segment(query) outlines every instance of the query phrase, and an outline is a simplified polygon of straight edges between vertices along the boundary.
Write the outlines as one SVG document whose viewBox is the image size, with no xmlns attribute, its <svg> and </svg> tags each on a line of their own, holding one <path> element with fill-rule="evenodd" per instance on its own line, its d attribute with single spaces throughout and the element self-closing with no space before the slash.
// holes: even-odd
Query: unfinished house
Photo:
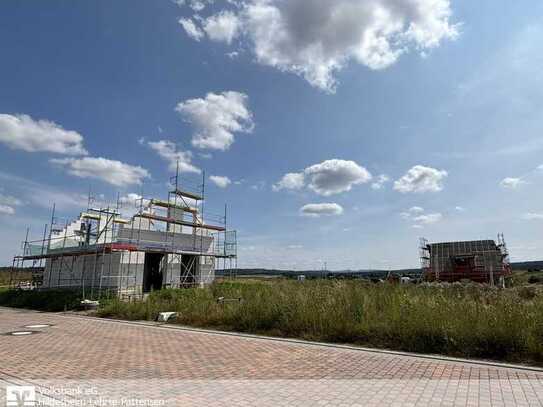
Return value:
<svg viewBox="0 0 543 407">
<path fill-rule="evenodd" d="M 25 240 L 23 254 L 14 258 L 14 271 L 23 267 L 25 262 L 32 262 L 33 267 L 43 265 L 43 273 L 33 281 L 33 285 L 42 289 L 59 288 L 73 288 L 82 289 L 85 298 L 92 298 L 105 291 L 114 293 L 122 297 L 140 296 L 153 290 L 168 288 L 202 287 L 214 282 L 215 268 L 222 262 L 221 268 L 228 270 L 237 267 L 237 249 L 236 232 L 226 230 L 226 210 L 223 216 L 203 215 L 204 183 L 198 192 L 178 188 L 176 176 L 175 187 L 168 195 L 168 200 L 152 198 L 147 199 L 141 198 L 131 204 L 131 215 L 127 217 L 119 202 L 113 207 L 90 207 L 76 219 L 59 227 L 54 212 L 47 237 L 47 227 L 43 239 L 38 241 Z M 15 275 L 12 282 L 18 282 Z"/>
<path fill-rule="evenodd" d="M 438 281 L 453 282 L 466 279 L 481 283 L 504 286 L 505 278 L 511 274 L 511 269 L 509 263 L 509 258 L 503 235 L 499 235 L 497 242 L 493 240 L 462 241 L 454 242 L 430 243 L 425 239 L 421 239 L 420 250 L 421 267 L 424 279 L 428 281 Z"/>
</svg>

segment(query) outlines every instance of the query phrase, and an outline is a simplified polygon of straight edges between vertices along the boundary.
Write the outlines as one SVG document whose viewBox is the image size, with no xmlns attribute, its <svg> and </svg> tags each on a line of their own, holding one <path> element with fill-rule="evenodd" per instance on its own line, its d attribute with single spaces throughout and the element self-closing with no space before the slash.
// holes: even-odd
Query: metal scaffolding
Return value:
<svg viewBox="0 0 543 407">
<path fill-rule="evenodd" d="M 465 279 L 477 282 L 503 286 L 505 282 L 505 278 L 511 275 L 511 270 L 508 253 L 503 234 L 499 234 L 497 241 L 491 240 L 466 241 L 433 243 L 429 244 L 425 238 L 420 238 L 419 252 L 422 276 L 428 281 L 441 281 L 452 282 Z"/>
<path fill-rule="evenodd" d="M 45 226 L 42 240 L 28 241 L 28 230 L 22 249 L 22 254 L 14 257 L 10 277 L 10 287 L 46 288 L 81 288 L 84 298 L 95 298 L 107 292 L 123 297 L 143 295 L 146 274 L 147 260 L 154 255 L 162 277 L 161 287 L 183 288 L 201 286 L 213 282 L 216 267 L 223 258 L 223 265 L 228 265 L 229 275 L 235 277 L 237 265 L 237 231 L 227 230 L 227 213 L 225 205 L 224 216 L 204 212 L 205 192 L 205 173 L 201 183 L 192 184 L 185 180 L 182 185 L 178 169 L 172 178 L 167 200 L 140 197 L 132 202 L 135 213 L 127 220 L 120 214 L 123 204 L 118 197 L 115 206 L 93 207 L 94 201 L 89 192 L 87 209 L 73 222 L 65 222 L 61 228 L 53 207 L 50 225 Z M 29 261 L 36 270 L 43 270 L 32 277 L 32 281 L 25 281 L 17 277 Z"/>
</svg>

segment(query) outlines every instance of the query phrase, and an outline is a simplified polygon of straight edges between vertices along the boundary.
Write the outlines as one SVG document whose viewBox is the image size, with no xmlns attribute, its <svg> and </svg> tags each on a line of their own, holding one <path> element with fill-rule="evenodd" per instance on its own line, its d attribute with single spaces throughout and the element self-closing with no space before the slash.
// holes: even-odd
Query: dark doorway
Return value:
<svg viewBox="0 0 543 407">
<path fill-rule="evenodd" d="M 161 253 L 145 253 L 144 267 L 143 286 L 143 292 L 146 293 L 155 290 L 159 290 L 162 288 L 163 276 L 161 265 L 164 255 Z"/>
</svg>

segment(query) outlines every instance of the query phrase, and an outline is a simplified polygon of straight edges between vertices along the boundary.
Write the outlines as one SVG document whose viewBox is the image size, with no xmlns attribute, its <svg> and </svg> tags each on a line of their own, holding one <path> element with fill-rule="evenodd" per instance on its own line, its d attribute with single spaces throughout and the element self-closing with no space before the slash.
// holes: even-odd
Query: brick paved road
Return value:
<svg viewBox="0 0 543 407">
<path fill-rule="evenodd" d="M 115 405 L 122 398 L 133 399 L 143 405 L 225 405 L 343 405 L 347 406 L 386 405 L 494 405 L 543 405 L 543 372 L 452 361 L 435 360 L 408 356 L 247 337 L 217 334 L 71 316 L 0 308 L 0 387 L 25 384 L 35 386 L 44 404 L 75 405 L 77 400 L 85 400 L 86 405 Z M 3 335 L 33 324 L 52 324 L 44 328 L 34 328 L 38 333 L 26 336 Z M 0 389 L 0 402 L 5 401 L 5 392 Z"/>
</svg>

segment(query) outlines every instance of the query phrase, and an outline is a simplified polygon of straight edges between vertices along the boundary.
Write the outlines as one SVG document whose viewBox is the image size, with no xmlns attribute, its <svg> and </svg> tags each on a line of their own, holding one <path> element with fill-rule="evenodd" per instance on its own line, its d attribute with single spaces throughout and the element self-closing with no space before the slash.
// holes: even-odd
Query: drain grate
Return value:
<svg viewBox="0 0 543 407">
<path fill-rule="evenodd" d="M 50 327 L 53 325 L 49 324 L 34 324 L 30 325 L 25 325 L 24 328 L 31 329 L 37 329 Z"/>
<path fill-rule="evenodd" d="M 32 331 L 28 330 L 30 331 L 14 331 L 6 333 L 5 335 L 10 336 L 26 336 L 39 333 L 41 332 L 37 331 Z"/>
</svg>

